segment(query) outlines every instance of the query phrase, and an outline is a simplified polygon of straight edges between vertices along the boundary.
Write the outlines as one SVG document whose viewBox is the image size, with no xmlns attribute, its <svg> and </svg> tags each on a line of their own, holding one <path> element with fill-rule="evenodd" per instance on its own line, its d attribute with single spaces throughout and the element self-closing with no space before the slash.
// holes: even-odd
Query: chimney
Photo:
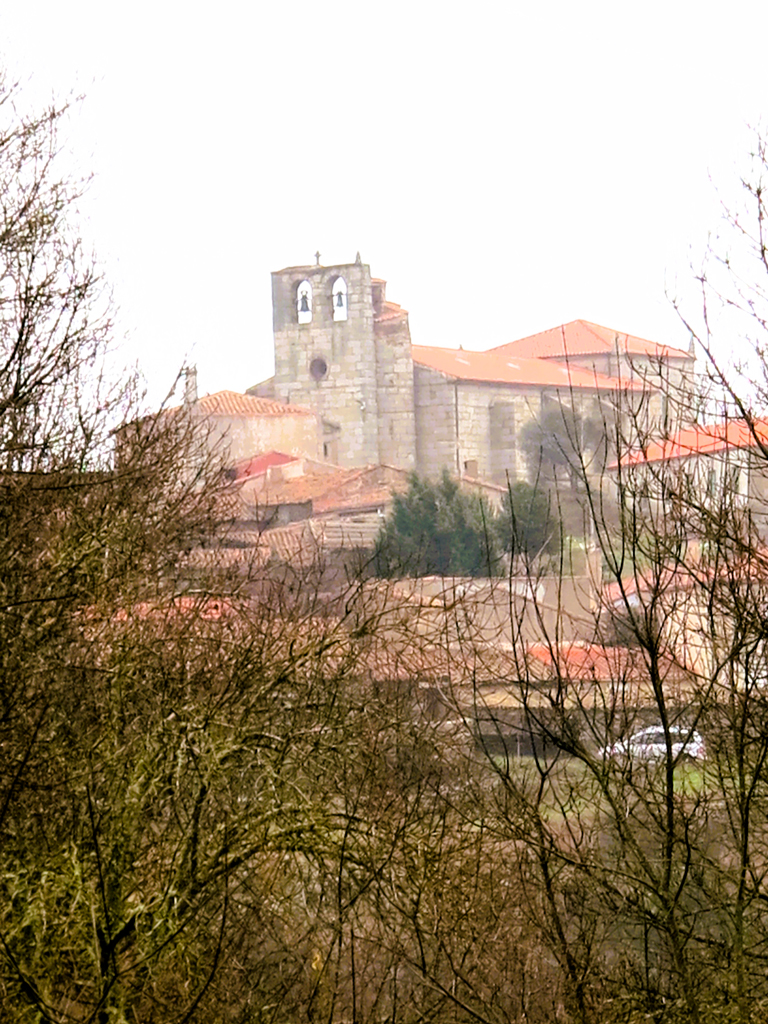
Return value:
<svg viewBox="0 0 768 1024">
<path fill-rule="evenodd" d="M 184 405 L 189 406 L 195 403 L 198 399 L 197 380 L 197 370 L 196 366 L 185 367 L 184 374 L 185 379 L 184 392 Z"/>
</svg>

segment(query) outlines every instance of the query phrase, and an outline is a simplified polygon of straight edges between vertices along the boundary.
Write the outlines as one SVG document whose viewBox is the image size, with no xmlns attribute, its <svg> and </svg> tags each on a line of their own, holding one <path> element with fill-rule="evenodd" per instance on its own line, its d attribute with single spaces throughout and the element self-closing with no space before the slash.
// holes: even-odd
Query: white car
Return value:
<svg viewBox="0 0 768 1024">
<path fill-rule="evenodd" d="M 666 757 L 667 747 L 664 729 L 660 726 L 652 726 L 631 734 L 618 740 L 612 745 L 603 748 L 598 752 L 602 758 L 623 758 L 635 760 L 658 760 Z M 703 740 L 698 732 L 678 726 L 669 726 L 668 732 L 673 760 L 683 756 L 694 759 L 703 758 L 705 753 Z"/>
</svg>

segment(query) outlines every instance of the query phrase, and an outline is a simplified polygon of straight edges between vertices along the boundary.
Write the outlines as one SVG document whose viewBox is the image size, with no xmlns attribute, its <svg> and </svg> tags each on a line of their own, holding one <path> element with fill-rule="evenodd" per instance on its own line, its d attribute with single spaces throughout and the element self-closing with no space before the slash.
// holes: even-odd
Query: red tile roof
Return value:
<svg viewBox="0 0 768 1024">
<path fill-rule="evenodd" d="M 404 319 L 408 316 L 408 312 L 399 305 L 385 299 L 381 312 L 376 315 L 375 322 L 379 323 L 391 320 Z"/>
<path fill-rule="evenodd" d="M 511 356 L 496 350 L 484 352 L 413 346 L 412 351 L 414 363 L 458 379 L 475 381 L 560 388 L 586 388 L 594 390 L 636 390 L 645 388 L 644 383 L 608 377 L 582 367 L 557 363 L 542 359 Z"/>
<path fill-rule="evenodd" d="M 296 415 L 315 416 L 309 408 L 285 404 L 272 399 L 257 397 L 228 390 L 224 390 L 219 392 L 201 397 L 195 404 L 195 408 L 207 416 L 251 416 L 255 417 Z"/>
<path fill-rule="evenodd" d="M 283 465 L 296 460 L 296 456 L 290 455 L 273 450 L 269 452 L 254 456 L 237 464 L 234 468 L 236 480 L 259 476 L 271 467 Z"/>
<path fill-rule="evenodd" d="M 339 469 L 333 472 L 320 474 L 308 473 L 285 480 L 280 477 L 273 479 L 264 475 L 245 481 L 241 492 L 245 500 L 261 506 L 299 504 L 315 501 L 324 495 L 341 487 L 352 477 L 360 474 L 361 470 L 351 469 Z"/>
<path fill-rule="evenodd" d="M 229 599 L 206 595 L 193 596 L 181 595 L 164 602 L 140 602 L 127 609 L 121 608 L 113 616 L 113 621 L 124 622 L 133 619 L 156 619 L 162 621 L 168 621 L 182 617 L 193 617 L 210 621 L 217 621 L 235 613 L 235 609 Z"/>
<path fill-rule="evenodd" d="M 374 483 L 368 487 L 363 487 L 348 494 L 341 492 L 333 492 L 324 495 L 313 502 L 313 509 L 315 513 L 366 508 L 381 508 L 389 504 L 392 500 L 394 490 L 404 491 L 407 487 L 405 480 L 401 486 L 381 485 Z"/>
<path fill-rule="evenodd" d="M 406 490 L 408 485 L 408 472 L 386 466 L 368 466 L 361 468 L 339 469 L 330 473 L 309 473 L 287 480 L 267 480 L 264 476 L 245 481 L 241 493 L 244 500 L 263 507 L 282 505 L 312 503 L 313 513 L 383 506 L 390 501 L 394 492 Z"/>
<path fill-rule="evenodd" d="M 318 545 L 309 526 L 309 520 L 304 520 L 281 527 L 276 527 L 263 532 L 259 539 L 258 548 L 260 559 L 265 562 L 271 555 L 285 562 L 305 566 L 310 565 L 318 558 L 319 552 Z"/>
<path fill-rule="evenodd" d="M 547 674 L 552 673 L 573 681 L 607 681 L 625 678 L 643 678 L 647 676 L 647 667 L 640 650 L 623 647 L 607 647 L 599 644 L 573 641 L 555 644 L 533 643 L 526 647 L 531 669 L 535 666 Z"/>
<path fill-rule="evenodd" d="M 709 562 L 691 559 L 683 563 L 675 562 L 659 566 L 651 566 L 621 580 L 615 580 L 602 587 L 602 600 L 605 607 L 618 609 L 648 600 L 655 600 L 662 595 L 666 597 L 681 592 L 691 592 L 706 604 L 713 585 L 721 585 L 729 589 L 736 583 L 748 583 L 768 581 L 768 547 L 757 545 L 742 556 L 724 561 L 716 566 Z"/>
<path fill-rule="evenodd" d="M 689 428 L 678 432 L 669 438 L 650 443 L 642 450 L 629 453 L 621 459 L 621 466 L 629 466 L 688 457 L 692 455 L 708 455 L 729 449 L 752 448 L 763 446 L 768 450 L 768 420 L 756 421 L 751 426 L 743 420 L 730 420 L 723 423 Z"/>
<path fill-rule="evenodd" d="M 668 565 L 652 567 L 620 580 L 615 580 L 603 586 L 602 595 L 605 606 L 621 610 L 628 604 L 634 606 L 654 594 L 672 594 L 681 591 L 693 591 L 702 577 L 709 582 L 711 578 L 711 571 L 709 567 L 692 564 L 682 565 L 672 563 Z"/>
<path fill-rule="evenodd" d="M 689 352 L 644 339 L 595 324 L 585 320 L 577 320 L 497 347 L 490 351 L 501 355 L 551 359 L 562 359 L 568 356 L 594 355 L 615 353 L 617 349 L 623 353 L 661 358 L 692 359 Z"/>
<path fill-rule="evenodd" d="M 381 527 L 381 521 L 375 513 L 352 520 L 334 516 L 323 518 L 311 518 L 282 527 L 276 527 L 265 531 L 260 535 L 258 543 L 261 560 L 266 561 L 270 554 L 296 566 L 308 566 L 321 559 L 330 550 L 348 550 L 374 547 Z"/>
</svg>

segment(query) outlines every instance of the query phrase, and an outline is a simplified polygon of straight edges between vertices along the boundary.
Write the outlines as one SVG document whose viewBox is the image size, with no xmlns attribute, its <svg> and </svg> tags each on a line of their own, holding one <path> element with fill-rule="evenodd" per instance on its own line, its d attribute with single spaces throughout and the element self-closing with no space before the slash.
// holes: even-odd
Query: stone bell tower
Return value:
<svg viewBox="0 0 768 1024">
<path fill-rule="evenodd" d="M 272 274 L 273 318 L 275 353 L 274 396 L 280 400 L 311 407 L 324 422 L 324 457 L 343 466 L 359 466 L 382 462 L 410 469 L 414 464 L 415 438 L 411 347 L 406 311 L 384 300 L 384 282 L 372 279 L 369 266 L 361 262 L 359 255 L 354 263 L 331 266 L 316 265 L 287 268 Z"/>
</svg>

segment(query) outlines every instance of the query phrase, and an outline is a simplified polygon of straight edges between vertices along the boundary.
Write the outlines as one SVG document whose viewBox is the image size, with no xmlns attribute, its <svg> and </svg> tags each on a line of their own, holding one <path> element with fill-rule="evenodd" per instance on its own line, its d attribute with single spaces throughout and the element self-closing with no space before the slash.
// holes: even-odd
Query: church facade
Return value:
<svg viewBox="0 0 768 1024">
<path fill-rule="evenodd" d="M 528 470 L 518 442 L 525 424 L 542 416 L 553 403 L 573 409 L 580 417 L 605 417 L 623 405 L 650 423 L 664 421 L 670 393 L 687 393 L 694 368 L 693 354 L 579 320 L 484 352 L 412 345 L 407 312 L 386 298 L 386 282 L 373 276 L 358 255 L 354 263 L 326 267 L 320 265 L 285 268 L 272 274 L 275 375 L 248 393 L 311 409 L 322 425 L 322 458 L 344 467 L 382 463 L 432 476 L 445 468 L 453 473 L 500 482 L 523 478 Z"/>
</svg>

